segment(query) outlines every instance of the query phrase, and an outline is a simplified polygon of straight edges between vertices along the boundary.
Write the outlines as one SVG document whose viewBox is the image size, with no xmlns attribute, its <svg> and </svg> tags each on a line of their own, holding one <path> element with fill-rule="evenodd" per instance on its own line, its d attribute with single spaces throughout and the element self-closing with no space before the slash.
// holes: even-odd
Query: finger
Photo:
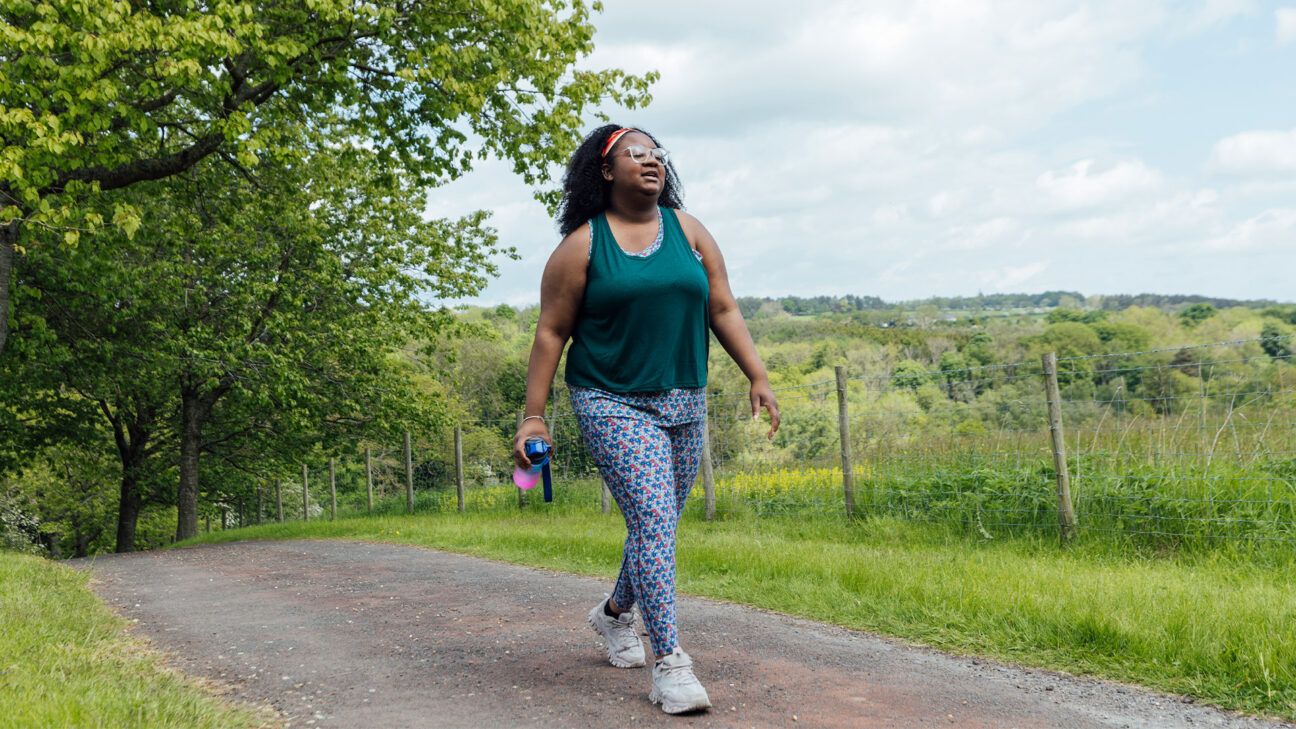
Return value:
<svg viewBox="0 0 1296 729">
<path fill-rule="evenodd" d="M 755 419 L 758 417 L 761 401 L 760 395 L 756 393 L 752 393 L 750 396 L 752 411 L 752 418 Z"/>
<path fill-rule="evenodd" d="M 519 445 L 514 448 L 513 453 L 515 464 L 524 469 L 529 469 L 531 464 L 525 453 L 524 449 Z"/>
<path fill-rule="evenodd" d="M 776 403 L 770 403 L 765 406 L 770 414 L 771 426 L 767 436 L 770 440 L 778 430 L 780 425 L 781 419 L 780 412 Z"/>
</svg>

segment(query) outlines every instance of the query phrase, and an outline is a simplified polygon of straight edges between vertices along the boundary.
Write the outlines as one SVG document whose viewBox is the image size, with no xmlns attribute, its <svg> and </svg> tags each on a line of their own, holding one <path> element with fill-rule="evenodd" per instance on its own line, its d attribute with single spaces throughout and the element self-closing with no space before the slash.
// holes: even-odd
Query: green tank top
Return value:
<svg viewBox="0 0 1296 729">
<path fill-rule="evenodd" d="M 643 257 L 625 253 L 615 240 L 603 213 L 592 220 L 592 239 L 584 297 L 574 326 L 564 378 L 569 385 L 599 388 L 616 394 L 705 387 L 709 344 L 709 283 L 704 268 L 686 239 L 674 209 L 662 208 L 663 241 L 656 251 Z"/>
</svg>

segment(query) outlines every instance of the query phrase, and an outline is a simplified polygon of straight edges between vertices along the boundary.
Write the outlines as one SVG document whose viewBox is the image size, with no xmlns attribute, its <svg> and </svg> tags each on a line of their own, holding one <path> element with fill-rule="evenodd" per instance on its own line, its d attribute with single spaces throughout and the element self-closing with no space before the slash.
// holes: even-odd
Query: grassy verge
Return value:
<svg viewBox="0 0 1296 729">
<path fill-rule="evenodd" d="M 1226 708 L 1296 719 L 1296 585 L 1290 579 L 1292 560 L 1257 561 L 1216 551 L 1170 557 L 1142 557 L 1108 543 L 1096 542 L 1061 551 L 1053 541 L 1022 539 L 977 541 L 941 528 L 882 518 L 856 524 L 830 519 L 736 519 L 707 523 L 687 516 L 681 529 L 679 590 L 724 599 L 915 641 L 948 650 L 1125 681 L 1192 696 Z M 257 538 L 352 538 L 417 544 L 546 568 L 612 578 L 618 565 L 624 529 L 617 515 L 536 506 L 524 513 L 430 514 L 341 518 L 337 521 L 292 522 L 210 533 L 188 543 Z"/>
<path fill-rule="evenodd" d="M 38 557 L 0 551 L 0 708 L 0 727 L 250 727 L 271 725 L 272 717 L 227 704 L 167 667 L 156 655 L 124 632 L 125 625 L 87 589 L 88 575 Z"/>
</svg>

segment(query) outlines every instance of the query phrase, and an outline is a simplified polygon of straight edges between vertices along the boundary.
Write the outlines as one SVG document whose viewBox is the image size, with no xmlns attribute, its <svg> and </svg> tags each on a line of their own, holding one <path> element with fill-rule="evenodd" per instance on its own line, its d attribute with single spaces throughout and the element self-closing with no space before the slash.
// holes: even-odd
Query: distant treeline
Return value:
<svg viewBox="0 0 1296 729">
<path fill-rule="evenodd" d="M 1277 305 L 1274 300 L 1241 300 L 1185 294 L 1125 294 L 1088 296 L 1076 291 L 1048 291 L 1039 293 L 1007 293 L 953 297 L 935 297 L 919 300 L 889 302 L 875 296 L 859 296 L 851 294 L 839 296 L 824 295 L 811 297 L 790 296 L 776 297 L 739 297 L 738 302 L 745 317 L 749 318 L 761 310 L 776 307 L 789 314 L 802 315 L 907 309 L 929 306 L 942 310 L 984 311 L 1051 308 L 1065 306 L 1094 308 L 1111 311 L 1120 311 L 1135 306 L 1163 309 L 1172 309 L 1193 304 L 1208 304 L 1218 309 L 1236 307 L 1260 308 Z"/>
</svg>

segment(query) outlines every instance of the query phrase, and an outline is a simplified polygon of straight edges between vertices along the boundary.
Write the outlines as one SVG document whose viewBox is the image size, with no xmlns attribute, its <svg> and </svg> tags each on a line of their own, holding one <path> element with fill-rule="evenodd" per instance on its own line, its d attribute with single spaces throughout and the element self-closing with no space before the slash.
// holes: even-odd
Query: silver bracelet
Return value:
<svg viewBox="0 0 1296 729">
<path fill-rule="evenodd" d="M 533 419 L 539 419 L 544 423 L 544 416 L 540 415 L 530 415 L 532 416 L 527 416 L 523 418 L 522 422 L 524 423 L 528 420 Z"/>
</svg>

